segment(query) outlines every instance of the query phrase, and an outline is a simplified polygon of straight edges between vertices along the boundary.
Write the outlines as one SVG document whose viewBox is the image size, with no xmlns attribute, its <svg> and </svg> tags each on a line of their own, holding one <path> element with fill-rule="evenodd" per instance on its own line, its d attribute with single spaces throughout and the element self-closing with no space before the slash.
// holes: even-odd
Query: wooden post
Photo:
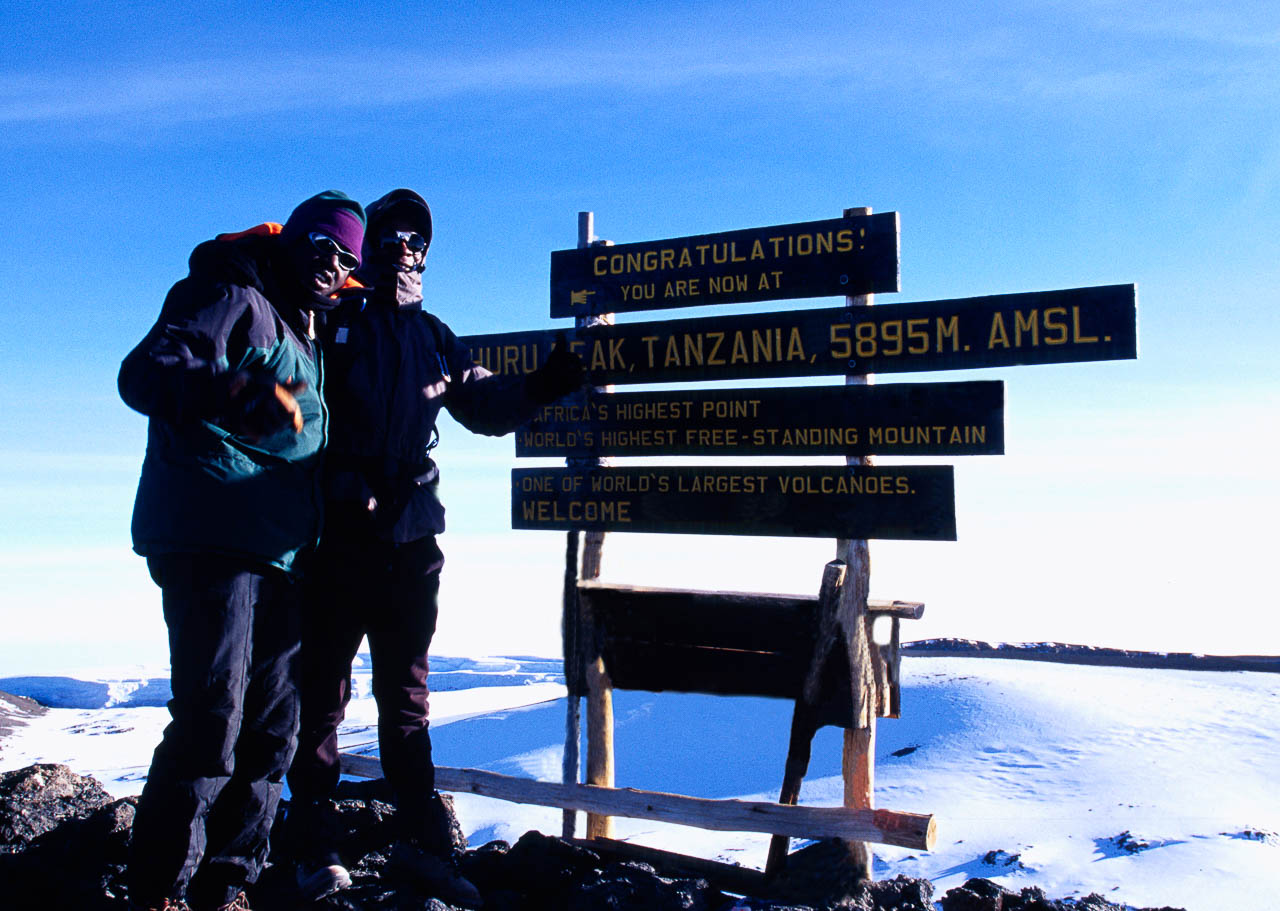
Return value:
<svg viewBox="0 0 1280 911">
<path fill-rule="evenodd" d="M 842 539 L 837 542 L 837 557 L 847 565 L 847 576 L 841 590 L 840 617 L 848 643 L 849 664 L 852 687 L 853 726 L 845 731 L 842 768 L 844 783 L 844 807 L 870 810 L 873 806 L 875 724 L 878 710 L 874 671 L 867 629 L 867 600 L 869 588 L 870 562 L 868 542 L 864 540 Z M 871 880 L 873 861 L 869 845 L 864 842 L 849 842 L 851 861 L 858 875 L 867 880 Z M 849 362 L 845 385 L 865 385 L 871 381 L 855 360 Z M 846 296 L 846 305 L 852 318 L 856 310 L 873 304 L 873 294 Z M 845 217 L 871 215 L 871 208 L 844 209 Z M 848 457 L 848 465 L 871 465 L 871 457 Z"/>
<path fill-rule="evenodd" d="M 581 560 L 580 580 L 586 581 L 598 578 L 601 572 L 602 554 L 605 532 L 585 532 Z M 578 248 L 612 245 L 611 241 L 599 240 L 595 237 L 593 212 L 578 212 Z M 611 325 L 615 322 L 613 313 L 579 316 L 575 320 L 575 326 L 580 329 L 598 325 Z M 608 464 L 608 459 L 578 460 L 569 459 L 568 463 L 575 467 L 588 467 Z M 611 392 L 613 387 L 598 387 L 597 392 Z"/>
<path fill-rule="evenodd" d="M 580 767 L 580 701 L 585 692 L 584 667 L 584 650 L 577 590 L 580 534 L 571 530 L 567 534 L 562 606 L 562 636 L 565 680 L 567 691 L 567 709 L 565 727 L 565 742 L 562 769 L 562 780 L 565 785 L 578 784 Z M 562 836 L 567 839 L 574 837 L 576 825 L 576 810 L 564 808 L 562 814 Z"/>
<path fill-rule="evenodd" d="M 583 536 L 579 569 L 577 548 L 578 532 L 569 532 L 574 544 L 570 549 L 575 562 L 572 597 L 567 590 L 565 596 L 566 611 L 571 605 L 574 614 L 571 625 L 566 618 L 566 631 L 572 626 L 575 637 L 575 648 L 587 700 L 587 783 L 608 787 L 614 786 L 612 689 L 600 652 L 598 635 L 594 624 L 584 615 L 576 593 L 576 582 L 594 580 L 600 576 L 605 533 L 588 531 Z M 579 707 L 578 698 L 571 692 L 566 728 L 564 783 L 578 783 Z M 578 248 L 610 244 L 595 238 L 593 212 L 578 212 Z M 613 836 L 613 825 L 611 817 L 588 813 L 585 833 L 588 838 Z M 576 317 L 576 328 L 613 323 L 613 313 Z M 565 809 L 562 830 L 566 838 L 574 836 L 576 813 Z M 603 459 L 584 460 L 569 458 L 569 467 L 583 469 L 608 463 Z M 570 585 L 570 572 L 566 568 L 565 585 Z M 566 660 L 569 646 L 566 634 Z M 570 736 L 573 740 L 572 750 L 569 746 Z M 609 387 L 597 391 L 609 392 Z"/>
<path fill-rule="evenodd" d="M 895 719 L 901 716 L 900 659 L 900 618 L 894 615 L 891 619 L 891 628 L 889 650 L 891 658 L 887 667 L 888 697 L 889 703 L 888 716 Z"/>
<path fill-rule="evenodd" d="M 587 784 L 610 788 L 615 785 L 615 772 L 613 743 L 614 725 L 611 682 L 598 647 L 599 631 L 594 622 L 588 621 L 591 635 L 596 645 L 586 667 L 587 689 Z M 613 816 L 589 813 L 587 817 L 586 838 L 606 837 L 612 838 L 614 834 Z"/>
<path fill-rule="evenodd" d="M 580 533 L 575 530 L 567 533 L 562 612 L 562 636 L 566 685 L 568 690 L 562 778 L 564 784 L 578 784 L 580 772 L 580 698 L 585 695 L 585 668 L 587 659 L 577 595 L 579 573 Z M 579 249 L 588 247 L 594 239 L 593 228 L 593 212 L 579 212 L 577 245 Z M 576 811 L 566 808 L 563 813 L 562 832 L 564 838 L 574 838 L 576 826 Z M 592 541 L 589 534 L 586 551 L 594 551 L 592 562 L 598 577 L 602 541 Z M 575 323 L 579 328 L 584 324 L 584 318 L 577 318 Z M 567 459 L 567 464 L 572 467 L 573 459 Z"/>
</svg>

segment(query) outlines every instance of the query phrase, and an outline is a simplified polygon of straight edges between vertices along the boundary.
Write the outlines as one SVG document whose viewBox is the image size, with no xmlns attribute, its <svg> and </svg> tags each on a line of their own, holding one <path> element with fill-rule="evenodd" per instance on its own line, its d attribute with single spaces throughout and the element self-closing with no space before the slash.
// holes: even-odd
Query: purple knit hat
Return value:
<svg viewBox="0 0 1280 911">
<path fill-rule="evenodd" d="M 287 243 L 313 232 L 320 232 L 335 240 L 359 259 L 361 251 L 366 219 L 364 211 L 360 204 L 338 191 L 330 190 L 318 194 L 306 200 L 296 207 L 283 226 L 282 237 Z"/>
</svg>

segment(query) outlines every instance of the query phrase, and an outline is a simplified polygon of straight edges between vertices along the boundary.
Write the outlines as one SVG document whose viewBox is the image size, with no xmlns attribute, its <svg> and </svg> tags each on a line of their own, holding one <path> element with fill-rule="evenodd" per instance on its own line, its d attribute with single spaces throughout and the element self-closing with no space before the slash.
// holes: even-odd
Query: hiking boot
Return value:
<svg viewBox="0 0 1280 911">
<path fill-rule="evenodd" d="M 438 899 L 448 904 L 475 909 L 483 907 L 483 899 L 477 887 L 463 876 L 452 862 L 426 851 L 412 841 L 398 841 L 394 846 L 387 864 L 387 871 L 397 878 L 410 884 L 427 895 Z"/>
<path fill-rule="evenodd" d="M 299 897 L 306 902 L 313 902 L 350 886 L 352 881 L 349 872 L 334 855 L 312 863 L 299 863 L 296 868 L 296 880 Z"/>
</svg>

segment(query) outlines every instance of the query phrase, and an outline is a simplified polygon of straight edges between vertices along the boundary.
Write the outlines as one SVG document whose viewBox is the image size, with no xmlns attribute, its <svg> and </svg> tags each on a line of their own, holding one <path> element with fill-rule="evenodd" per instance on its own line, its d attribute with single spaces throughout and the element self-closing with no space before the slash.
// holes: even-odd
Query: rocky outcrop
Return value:
<svg viewBox="0 0 1280 911">
<path fill-rule="evenodd" d="M 24 848 L 40 836 L 56 827 L 65 820 L 85 817 L 111 802 L 112 798 L 96 780 L 75 775 L 67 766 L 52 764 L 39 764 L 0 774 L 0 851 L 12 852 Z"/>
<path fill-rule="evenodd" d="M 848 849 L 836 841 L 817 842 L 790 856 L 787 870 L 757 896 L 742 897 L 701 876 L 689 876 L 648 863 L 611 859 L 602 845 L 599 850 L 536 832 L 527 832 L 514 844 L 496 841 L 470 850 L 454 818 L 451 829 L 461 872 L 479 887 L 489 911 L 935 911 L 933 888 L 928 881 L 901 877 L 872 883 L 853 881 L 839 862 Z M 38 765 L 0 775 L 0 832 L 6 833 L 0 847 L 0 875 L 6 911 L 47 911 L 51 908 L 74 908 L 78 911 L 125 911 L 128 899 L 123 878 L 135 799 L 112 800 L 94 779 L 76 775 L 64 766 Z M 394 813 L 383 782 L 343 782 L 335 806 L 337 846 L 351 865 L 353 887 L 307 907 L 325 911 L 451 911 L 448 905 L 400 886 L 386 871 L 395 834 Z M 1050 900 L 1037 888 L 1011 893 L 986 880 L 972 880 L 941 898 L 943 911 L 1123 911 L 1096 895 L 1069 902 Z M 273 839 L 273 860 L 249 895 L 255 911 L 297 910 L 287 839 Z"/>
<path fill-rule="evenodd" d="M 94 778 L 78 776 L 64 765 L 40 764 L 0 774 L 0 882 L 8 911 L 46 911 L 50 908 L 124 909 L 124 874 L 128 843 L 136 801 L 133 797 L 113 800 Z"/>
<path fill-rule="evenodd" d="M 0 691 L 0 742 L 17 727 L 24 726 L 29 719 L 40 716 L 47 712 L 47 708 L 35 700 L 22 696 L 17 696 L 5 691 Z"/>
</svg>

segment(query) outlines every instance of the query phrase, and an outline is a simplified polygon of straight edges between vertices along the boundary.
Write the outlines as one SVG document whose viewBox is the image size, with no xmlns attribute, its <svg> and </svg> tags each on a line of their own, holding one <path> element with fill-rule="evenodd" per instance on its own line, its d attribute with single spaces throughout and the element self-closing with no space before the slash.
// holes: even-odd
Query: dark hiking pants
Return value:
<svg viewBox="0 0 1280 911">
<path fill-rule="evenodd" d="M 305 597 L 301 683 L 301 723 L 298 752 L 288 776 L 291 795 L 290 814 L 298 813 L 301 824 L 290 829 L 301 834 L 297 850 L 323 855 L 334 847 L 307 843 L 307 833 L 323 832 L 324 826 L 306 817 L 334 793 L 340 776 L 337 731 L 351 696 L 351 666 L 363 637 L 367 635 L 372 665 L 372 692 L 378 708 L 378 738 L 382 770 L 394 793 L 401 837 L 435 841 L 434 771 L 428 723 L 428 651 L 436 626 L 439 577 L 444 558 L 433 536 L 398 545 L 359 531 L 362 525 L 333 524 L 328 527 L 316 556 L 316 570 L 309 574 Z"/>
<path fill-rule="evenodd" d="M 296 662 L 299 646 L 298 587 L 281 571 L 251 567 L 242 561 L 210 555 L 167 555 L 147 559 L 152 576 L 160 587 L 170 643 L 172 698 L 168 704 L 172 718 L 157 749 L 138 805 L 131 842 L 129 878 L 131 901 L 140 906 L 161 905 L 163 898 L 191 896 L 212 906 L 227 901 L 241 885 L 256 881 L 268 852 L 268 836 L 281 794 L 283 779 L 294 752 L 298 719 Z"/>
</svg>

